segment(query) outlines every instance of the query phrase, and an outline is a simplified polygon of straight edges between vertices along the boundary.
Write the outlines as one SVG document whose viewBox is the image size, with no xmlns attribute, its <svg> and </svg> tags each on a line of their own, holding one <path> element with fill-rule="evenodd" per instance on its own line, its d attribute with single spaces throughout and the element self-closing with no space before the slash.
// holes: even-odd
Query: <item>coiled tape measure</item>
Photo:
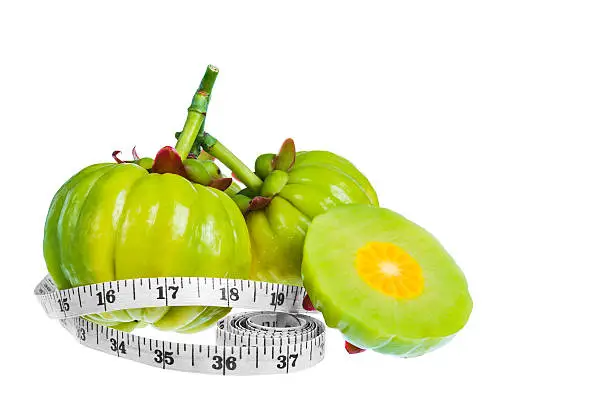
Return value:
<svg viewBox="0 0 612 408">
<path fill-rule="evenodd" d="M 49 317 L 58 320 L 82 345 L 113 355 L 164 369 L 226 375 L 251 375 L 295 372 L 315 365 L 324 359 L 325 345 L 325 325 L 319 320 L 304 314 L 303 301 L 306 293 L 303 287 L 247 280 L 214 278 L 150 278 L 114 281 L 58 290 L 50 276 L 46 276 L 36 287 L 35 294 Z M 160 306 L 209 306 L 232 307 L 258 310 L 230 315 L 217 322 L 216 345 L 202 345 L 158 340 L 136 335 L 93 323 L 79 316 L 126 309 Z"/>
</svg>

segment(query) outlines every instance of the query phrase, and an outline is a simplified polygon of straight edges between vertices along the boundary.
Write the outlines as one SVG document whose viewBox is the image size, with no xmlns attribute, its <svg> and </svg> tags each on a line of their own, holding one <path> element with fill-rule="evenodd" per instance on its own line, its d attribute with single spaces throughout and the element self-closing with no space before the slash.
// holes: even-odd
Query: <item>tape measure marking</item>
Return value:
<svg viewBox="0 0 612 408">
<path fill-rule="evenodd" d="M 325 325 L 319 320 L 303 314 L 302 302 L 306 292 L 302 287 L 257 281 L 217 278 L 148 278 L 107 282 L 58 290 L 48 275 L 36 286 L 35 293 L 49 318 L 57 319 L 83 345 L 112 355 L 163 369 L 226 375 L 242 375 L 288 373 L 311 367 L 323 360 L 325 351 Z M 235 307 L 260 310 L 229 315 L 217 322 L 216 345 L 206 345 L 158 340 L 124 332 L 83 319 L 83 315 L 134 308 L 168 306 L 199 306 Z"/>
<path fill-rule="evenodd" d="M 301 304 L 306 293 L 303 287 L 264 282 L 221 278 L 150 278 L 113 281 L 77 287 L 58 291 L 49 275 L 36 286 L 35 293 L 49 317 L 59 319 L 133 308 L 173 306 L 196 306 L 200 305 L 226 307 L 232 307 L 270 311 L 297 313 L 305 312 Z"/>
</svg>

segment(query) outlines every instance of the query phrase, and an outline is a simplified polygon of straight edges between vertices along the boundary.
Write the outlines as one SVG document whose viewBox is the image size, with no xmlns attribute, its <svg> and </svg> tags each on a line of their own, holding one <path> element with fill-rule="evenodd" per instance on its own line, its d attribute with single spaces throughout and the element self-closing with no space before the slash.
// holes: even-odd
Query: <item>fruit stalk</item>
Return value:
<svg viewBox="0 0 612 408">
<path fill-rule="evenodd" d="M 249 190 L 256 194 L 260 192 L 263 182 L 256 174 L 252 172 L 246 164 L 245 164 L 220 142 L 215 138 L 206 132 L 204 135 L 204 142 L 202 146 L 205 151 L 213 156 L 230 169 L 242 183 L 244 183 Z"/>
<path fill-rule="evenodd" d="M 209 103 L 211 97 L 212 89 L 216 80 L 217 76 L 219 72 L 218 68 L 212 65 L 209 65 L 205 74 L 200 84 L 199 90 L 207 92 L 209 95 Z M 198 131 L 197 138 L 202 139 L 204 136 L 204 130 L 206 118 L 206 113 L 204 119 Z"/>
<path fill-rule="evenodd" d="M 215 138 L 205 132 L 204 127 L 207 108 L 214 83 L 218 74 L 218 69 L 210 64 L 188 110 L 188 115 L 182 132 L 176 132 L 177 140 L 176 149 L 183 161 L 191 153 L 202 155 L 203 154 L 208 154 L 225 165 L 246 185 L 248 189 L 256 193 L 260 191 L 264 182 L 227 148 Z M 239 185 L 232 184 L 233 190 L 239 188 Z M 203 152 L 198 152 L 201 147 Z"/>
<path fill-rule="evenodd" d="M 203 131 L 206 114 L 213 86 L 218 74 L 218 69 L 211 65 L 209 65 L 197 91 L 194 96 L 191 104 L 188 110 L 188 115 L 176 145 L 176 149 L 182 160 L 186 159 L 191 150 L 194 143 L 199 133 Z"/>
</svg>

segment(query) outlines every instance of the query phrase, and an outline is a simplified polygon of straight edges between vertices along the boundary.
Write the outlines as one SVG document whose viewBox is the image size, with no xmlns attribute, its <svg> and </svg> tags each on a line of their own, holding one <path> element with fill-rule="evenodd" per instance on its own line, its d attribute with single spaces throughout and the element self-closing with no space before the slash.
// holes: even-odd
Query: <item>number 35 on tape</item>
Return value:
<svg viewBox="0 0 612 408">
<path fill-rule="evenodd" d="M 306 292 L 302 287 L 244 280 L 209 278 L 152 278 L 116 281 L 82 286 L 58 291 L 49 275 L 36 286 L 35 293 L 48 316 L 57 320 L 85 346 L 113 355 L 164 369 L 227 375 L 243 375 L 289 373 L 313 366 L 324 358 L 325 344 L 325 326 L 321 321 L 304 314 L 302 303 Z M 164 306 L 193 306 L 197 305 L 246 308 L 260 310 L 230 315 L 217 322 L 216 345 L 204 345 L 151 339 L 93 323 L 80 317 L 89 314 L 133 308 Z"/>
</svg>

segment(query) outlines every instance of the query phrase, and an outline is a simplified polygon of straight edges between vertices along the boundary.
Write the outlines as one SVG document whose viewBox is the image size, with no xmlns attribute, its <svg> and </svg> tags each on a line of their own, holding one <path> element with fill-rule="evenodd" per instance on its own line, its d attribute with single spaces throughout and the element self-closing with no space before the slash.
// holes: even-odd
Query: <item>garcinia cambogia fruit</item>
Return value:
<svg viewBox="0 0 612 408">
<path fill-rule="evenodd" d="M 118 163 L 95 164 L 83 169 L 64 184 L 53 198 L 46 221 L 43 248 L 48 270 L 59 289 L 115 280 L 154 277 L 225 277 L 243 279 L 248 278 L 251 260 L 249 234 L 242 213 L 231 198 L 221 190 L 228 186 L 212 162 L 187 158 L 196 135 L 203 124 L 211 89 L 217 70 L 210 66 L 189 109 L 189 114 L 176 148 L 166 147 L 160 150 L 154 160 L 139 159 L 134 151 L 134 162 L 123 162 L 114 155 Z M 160 329 L 187 333 L 202 330 L 226 315 L 230 308 L 196 306 L 129 309 L 86 316 L 89 320 L 125 331 L 150 323 Z"/>
<path fill-rule="evenodd" d="M 312 218 L 340 205 L 356 203 L 378 205 L 376 192 L 366 177 L 347 159 L 327 151 L 308 151 L 296 152 L 293 140 L 288 138 L 283 144 L 278 154 L 263 154 L 257 158 L 254 173 L 216 139 L 206 133 L 201 147 L 232 170 L 234 175 L 248 187 L 232 197 L 244 212 L 250 234 L 253 257 L 251 279 L 297 285 L 302 285 L 301 273 L 302 253 L 305 236 Z"/>
<path fill-rule="evenodd" d="M 377 352 L 405 357 L 419 356 L 446 343 L 466 324 L 472 309 L 472 302 L 464 275 L 453 259 L 430 233 L 393 211 L 366 205 L 348 205 L 333 209 L 314 218 L 308 230 L 305 241 L 302 268 L 303 281 L 313 306 L 322 313 L 328 326 L 340 329 L 348 341 L 347 350 L 353 352 L 348 346 L 353 345 L 361 349 L 371 349 Z"/>
</svg>

